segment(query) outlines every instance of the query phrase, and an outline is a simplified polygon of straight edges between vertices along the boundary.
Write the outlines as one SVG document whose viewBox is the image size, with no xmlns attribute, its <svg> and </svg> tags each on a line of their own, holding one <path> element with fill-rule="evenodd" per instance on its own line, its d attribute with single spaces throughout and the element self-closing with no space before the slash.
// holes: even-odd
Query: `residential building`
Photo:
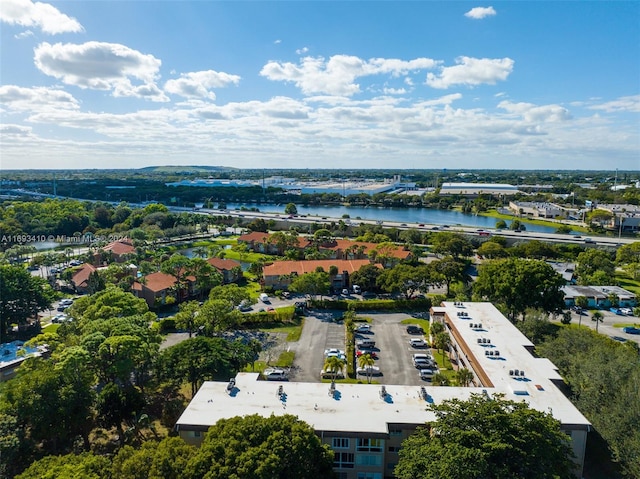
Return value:
<svg viewBox="0 0 640 479">
<path fill-rule="evenodd" d="M 158 307 L 169 302 L 184 300 L 196 294 L 195 283 L 196 278 L 192 276 L 186 276 L 184 285 L 181 289 L 177 290 L 177 279 L 172 275 L 161 272 L 156 272 L 145 276 L 143 280 L 134 282 L 132 286 L 132 292 L 135 296 L 145 299 L 150 308 Z"/>
<path fill-rule="evenodd" d="M 431 309 L 432 318 L 443 323 L 452 340 L 450 350 L 452 362 L 473 372 L 474 378 L 472 387 L 445 387 L 394 385 L 392 377 L 389 385 L 351 384 L 334 384 L 290 381 L 285 383 L 260 381 L 258 373 L 238 373 L 234 384 L 223 382 L 205 382 L 177 421 L 176 428 L 180 436 L 190 444 L 200 445 L 207 429 L 221 419 L 257 414 L 263 416 L 292 414 L 311 425 L 323 442 L 329 445 L 334 453 L 334 469 L 341 479 L 392 478 L 402 443 L 418 427 L 436 419 L 435 414 L 428 409 L 429 404 L 439 404 L 448 399 L 468 399 L 472 393 L 488 395 L 501 394 L 508 400 L 525 401 L 531 408 L 551 414 L 560 422 L 575 455 L 576 476 L 582 475 L 589 422 L 562 392 L 563 381 L 556 368 L 548 359 L 533 356 L 534 345 L 505 317 L 490 303 L 471 303 L 445 302 Z"/>
<path fill-rule="evenodd" d="M 242 268 L 239 262 L 234 260 L 214 257 L 207 259 L 207 262 L 219 272 L 222 274 L 224 284 L 236 282 L 242 277 Z"/>
<path fill-rule="evenodd" d="M 97 271 L 97 268 L 90 264 L 84 262 L 77 271 L 72 274 L 71 282 L 76 292 L 80 294 L 84 294 L 88 292 L 89 284 L 89 278 L 91 274 Z"/>
<path fill-rule="evenodd" d="M 354 260 L 342 260 L 331 259 L 327 260 L 285 261 L 277 261 L 263 268 L 263 285 L 265 288 L 282 289 L 287 289 L 293 278 L 302 275 L 316 271 L 317 268 L 322 268 L 325 272 L 329 273 L 333 265 L 337 268 L 338 273 L 330 278 L 332 282 L 332 288 L 339 291 L 350 286 L 349 278 L 351 274 L 358 270 L 365 265 L 372 264 L 370 260 L 366 259 Z M 381 268 L 381 265 L 376 265 Z"/>
<path fill-rule="evenodd" d="M 610 295 L 615 294 L 618 298 L 620 307 L 633 307 L 637 306 L 637 298 L 635 294 L 618 286 L 589 286 L 567 285 L 562 287 L 566 306 L 572 306 L 576 304 L 575 302 L 578 297 L 583 296 L 587 298 L 588 302 L 588 308 L 607 308 L 611 307 Z"/>
<path fill-rule="evenodd" d="M 102 249 L 103 252 L 110 252 L 113 256 L 114 261 L 120 263 L 127 261 L 132 255 L 135 255 L 136 251 L 132 243 L 128 240 L 118 240 L 110 243 L 103 248 Z"/>
</svg>

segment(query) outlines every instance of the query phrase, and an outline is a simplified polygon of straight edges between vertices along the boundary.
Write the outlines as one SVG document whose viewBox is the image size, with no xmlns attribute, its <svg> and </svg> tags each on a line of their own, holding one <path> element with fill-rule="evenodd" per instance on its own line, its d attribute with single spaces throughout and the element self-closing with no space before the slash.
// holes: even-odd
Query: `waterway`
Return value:
<svg viewBox="0 0 640 479">
<path fill-rule="evenodd" d="M 351 220 L 364 219 L 378 221 L 390 221 L 411 224 L 456 225 L 490 229 L 494 228 L 497 220 L 491 217 L 478 216 L 453 210 L 447 210 L 419 208 L 364 207 L 341 206 L 297 206 L 298 214 L 303 215 L 333 218 L 340 218 L 347 214 Z M 227 203 L 227 209 L 232 210 L 244 208 L 257 208 L 262 212 L 284 213 L 285 205 L 265 205 Z M 527 231 L 546 233 L 554 233 L 557 228 L 531 224 L 526 224 Z"/>
</svg>

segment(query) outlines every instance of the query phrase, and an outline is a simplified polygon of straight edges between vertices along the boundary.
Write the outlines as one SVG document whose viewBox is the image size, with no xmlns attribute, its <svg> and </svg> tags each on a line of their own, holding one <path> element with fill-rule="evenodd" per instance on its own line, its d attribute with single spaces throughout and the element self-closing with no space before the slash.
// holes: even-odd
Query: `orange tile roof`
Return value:
<svg viewBox="0 0 640 479">
<path fill-rule="evenodd" d="M 256 232 L 254 231 L 249 233 L 242 235 L 238 237 L 238 241 L 253 242 L 265 243 L 271 234 L 262 232 Z"/>
<path fill-rule="evenodd" d="M 156 272 L 145 276 L 146 282 L 144 285 L 146 288 L 156 293 L 161 291 L 166 290 L 174 286 L 177 282 L 176 278 L 172 275 L 166 273 L 160 272 Z M 185 278 L 189 281 L 195 281 L 195 277 L 191 276 L 188 276 Z"/>
<path fill-rule="evenodd" d="M 377 243 L 362 242 L 347 240 L 349 239 L 335 239 L 335 244 L 330 246 L 322 246 L 321 249 L 338 250 L 345 251 L 349 248 L 355 246 L 364 246 L 364 253 L 367 254 L 371 250 L 375 249 L 378 245 Z M 397 258 L 405 259 L 411 254 L 409 251 L 405 251 L 402 247 L 398 247 L 392 251 L 392 255 Z"/>
<path fill-rule="evenodd" d="M 219 270 L 231 270 L 236 267 L 241 267 L 241 264 L 235 260 L 219 258 L 214 257 L 206 260 L 210 265 Z"/>
<path fill-rule="evenodd" d="M 73 274 L 72 279 L 72 283 L 77 287 L 86 287 L 88 283 L 87 282 L 90 274 L 96 271 L 96 268 L 92 265 L 88 263 L 85 263 L 81 265 L 80 269 Z"/>
<path fill-rule="evenodd" d="M 277 261 L 270 265 L 264 267 L 263 272 L 264 276 L 278 276 L 287 275 L 295 272 L 299 275 L 307 273 L 314 272 L 318 266 L 322 267 L 327 273 L 332 265 L 338 268 L 339 273 L 346 271 L 350 274 L 358 270 L 363 266 L 371 263 L 368 259 L 354 260 L 341 260 L 333 259 L 331 260 L 318 260 L 296 261 Z M 380 269 L 382 265 L 376 264 Z"/>
<path fill-rule="evenodd" d="M 114 255 L 121 255 L 135 253 L 135 249 L 131 243 L 127 241 L 114 241 L 103 248 L 104 251 L 112 251 Z"/>
</svg>

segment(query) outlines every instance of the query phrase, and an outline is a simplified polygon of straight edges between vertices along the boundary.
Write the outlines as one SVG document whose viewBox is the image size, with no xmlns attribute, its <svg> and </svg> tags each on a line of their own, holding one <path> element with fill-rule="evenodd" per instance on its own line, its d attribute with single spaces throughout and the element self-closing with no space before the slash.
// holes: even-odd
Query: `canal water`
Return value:
<svg viewBox="0 0 640 479">
<path fill-rule="evenodd" d="M 340 218 L 344 215 L 348 215 L 351 220 L 363 219 L 379 221 L 391 221 L 410 224 L 409 223 L 443 225 L 457 225 L 481 228 L 494 228 L 497 220 L 494 218 L 475 215 L 452 210 L 405 208 L 375 207 L 350 207 L 339 205 L 341 206 L 297 206 L 298 214 L 323 217 Z M 227 209 L 232 210 L 244 208 L 257 208 L 262 212 L 284 213 L 285 205 L 269 205 L 243 204 L 227 203 Z M 537 225 L 526 224 L 527 231 L 546 233 L 554 233 L 557 228 Z"/>
</svg>

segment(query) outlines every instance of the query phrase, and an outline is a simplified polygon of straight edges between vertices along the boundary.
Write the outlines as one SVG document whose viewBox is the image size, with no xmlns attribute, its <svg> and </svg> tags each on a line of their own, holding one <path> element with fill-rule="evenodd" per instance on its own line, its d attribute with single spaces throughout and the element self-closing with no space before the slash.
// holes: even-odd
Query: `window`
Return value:
<svg viewBox="0 0 640 479">
<path fill-rule="evenodd" d="M 381 473 L 367 472 L 359 472 L 357 476 L 358 479 L 382 479 L 382 475 Z"/>
<path fill-rule="evenodd" d="M 389 432 L 390 436 L 398 436 L 402 435 L 402 431 L 401 429 L 397 429 L 393 428 L 395 429 L 390 429 Z"/>
<path fill-rule="evenodd" d="M 357 451 L 382 452 L 384 445 L 384 441 L 381 439 L 359 438 L 357 444 Z"/>
<path fill-rule="evenodd" d="M 389 446 L 388 448 L 388 452 L 392 453 L 396 453 L 400 450 L 400 446 Z"/>
<path fill-rule="evenodd" d="M 350 447 L 350 442 L 349 438 L 344 438 L 336 437 L 332 439 L 332 448 L 335 449 L 349 449 Z"/>
<path fill-rule="evenodd" d="M 360 466 L 360 465 L 365 466 L 382 466 L 382 456 L 375 454 L 359 454 L 356 459 L 356 464 Z"/>
<path fill-rule="evenodd" d="M 335 452 L 334 455 L 334 465 L 333 463 L 334 468 L 354 468 L 354 453 L 339 452 Z"/>
</svg>

